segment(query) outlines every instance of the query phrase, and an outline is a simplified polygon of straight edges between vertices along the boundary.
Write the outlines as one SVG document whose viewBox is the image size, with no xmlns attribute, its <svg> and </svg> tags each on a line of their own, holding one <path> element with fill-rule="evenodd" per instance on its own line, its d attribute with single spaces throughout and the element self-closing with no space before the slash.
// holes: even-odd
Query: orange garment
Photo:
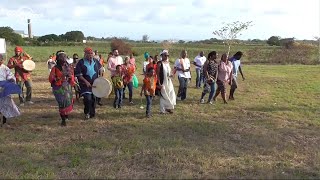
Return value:
<svg viewBox="0 0 320 180">
<path fill-rule="evenodd" d="M 128 65 L 123 64 L 122 67 L 122 71 L 124 75 L 124 78 L 123 79 L 125 84 L 129 84 L 127 83 L 132 82 L 133 76 L 135 72 L 135 66 L 131 64 L 126 64 Z"/>
<path fill-rule="evenodd" d="M 53 82 L 56 86 L 60 86 L 62 85 L 64 81 L 68 81 L 69 82 L 71 86 L 73 86 L 75 85 L 75 81 L 73 69 L 71 66 L 66 68 L 70 68 L 69 69 L 68 75 L 69 73 L 69 79 L 66 78 L 66 77 L 60 69 L 55 66 L 56 67 L 53 67 L 50 73 L 49 77 L 49 81 L 52 85 Z"/>
<path fill-rule="evenodd" d="M 154 96 L 155 94 L 156 84 L 156 80 L 154 76 L 151 77 L 147 76 L 146 76 L 143 81 L 144 85 L 144 94 L 147 96 Z"/>
<path fill-rule="evenodd" d="M 100 63 L 103 68 L 105 64 L 105 63 L 103 58 L 101 56 L 100 59 Z"/>
<path fill-rule="evenodd" d="M 27 56 L 14 56 L 10 58 L 7 65 L 10 69 L 13 69 L 14 67 L 15 73 L 15 77 L 17 82 L 24 81 L 32 80 L 31 79 L 31 74 L 30 72 L 23 69 L 23 63 L 24 61 L 29 59 L 31 57 Z"/>
</svg>

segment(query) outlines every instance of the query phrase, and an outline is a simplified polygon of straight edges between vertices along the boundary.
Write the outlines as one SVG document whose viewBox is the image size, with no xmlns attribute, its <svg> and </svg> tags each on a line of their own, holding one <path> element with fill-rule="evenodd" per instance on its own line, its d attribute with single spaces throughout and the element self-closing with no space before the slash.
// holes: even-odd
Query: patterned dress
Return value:
<svg viewBox="0 0 320 180">
<path fill-rule="evenodd" d="M 73 109 L 73 104 L 72 87 L 75 83 L 73 72 L 73 67 L 63 66 L 62 69 L 61 69 L 56 66 L 54 67 L 53 67 L 50 73 L 49 79 L 49 83 L 50 81 L 52 87 L 52 91 L 59 106 L 59 113 L 62 115 L 68 115 Z"/>
</svg>

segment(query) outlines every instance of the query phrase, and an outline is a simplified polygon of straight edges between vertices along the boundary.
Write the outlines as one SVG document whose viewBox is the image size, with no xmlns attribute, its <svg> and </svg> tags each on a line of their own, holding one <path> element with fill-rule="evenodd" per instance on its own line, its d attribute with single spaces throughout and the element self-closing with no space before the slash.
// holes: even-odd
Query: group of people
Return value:
<svg viewBox="0 0 320 180">
<path fill-rule="evenodd" d="M 136 66 L 135 60 L 132 54 L 122 59 L 117 49 L 113 49 L 108 55 L 106 62 L 98 52 L 87 46 L 84 50 L 84 56 L 81 60 L 77 54 L 73 54 L 71 61 L 62 49 L 48 59 L 49 79 L 52 88 L 52 92 L 59 106 L 59 111 L 61 119 L 61 126 L 65 126 L 68 119 L 68 115 L 72 112 L 74 103 L 73 96 L 73 89 L 75 90 L 76 98 L 82 97 L 84 106 L 84 115 L 85 119 L 94 118 L 96 113 L 96 104 L 102 105 L 100 98 L 95 97 L 92 91 L 94 81 L 105 73 L 104 65 L 107 64 L 107 70 L 109 70 L 115 96 L 113 104 L 113 108 L 121 108 L 125 94 L 123 93 L 127 87 L 129 94 L 129 103 L 133 105 L 133 77 L 135 76 Z M 144 77 L 140 95 L 146 97 L 146 117 L 152 117 L 151 113 L 152 101 L 156 95 L 159 96 L 161 114 L 172 114 L 175 106 L 177 99 L 182 101 L 187 98 L 187 91 L 191 76 L 190 68 L 191 64 L 186 50 L 183 50 L 171 69 L 168 50 L 163 50 L 160 54 L 160 60 L 157 56 L 151 57 L 147 51 L 144 55 L 145 61 L 143 64 L 143 73 Z M 227 54 L 222 54 L 220 62 L 217 61 L 218 55 L 216 51 L 210 52 L 206 58 L 202 50 L 192 63 L 195 67 L 197 76 L 196 81 L 196 88 L 201 88 L 203 83 L 203 89 L 199 103 L 205 103 L 204 96 L 209 93 L 207 103 L 212 104 L 220 93 L 224 102 L 227 103 L 226 93 L 227 85 L 231 85 L 229 96 L 229 100 L 234 100 L 234 93 L 238 85 L 237 81 L 238 71 L 239 71 L 244 81 L 244 76 L 242 72 L 240 60 L 242 56 L 242 52 L 238 52 L 228 59 Z M 29 59 L 33 58 L 23 51 L 18 45 L 15 49 L 15 55 L 9 61 L 7 67 L 3 63 L 3 56 L 0 56 L 0 88 L 2 81 L 16 83 L 19 91 L 14 91 L 19 94 L 20 106 L 26 104 L 34 104 L 31 100 L 32 91 L 31 80 L 31 74 L 23 68 L 23 61 Z M 5 96 L 0 98 L 0 111 L 3 116 L 3 124 L 6 123 L 6 118 L 14 117 L 20 115 L 19 109 L 14 103 L 10 96 Z M 179 88 L 176 96 L 173 84 L 173 79 L 176 74 L 178 76 L 179 84 Z M 23 89 L 25 85 L 27 90 L 25 99 L 23 95 Z M 15 69 L 15 76 L 11 73 L 10 69 Z"/>
</svg>

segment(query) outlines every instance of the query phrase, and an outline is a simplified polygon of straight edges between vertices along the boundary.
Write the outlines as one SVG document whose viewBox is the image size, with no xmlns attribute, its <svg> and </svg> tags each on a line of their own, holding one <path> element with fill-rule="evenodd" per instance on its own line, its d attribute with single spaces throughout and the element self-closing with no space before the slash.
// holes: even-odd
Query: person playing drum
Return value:
<svg viewBox="0 0 320 180">
<path fill-rule="evenodd" d="M 32 59 L 32 57 L 26 53 L 25 53 L 21 47 L 17 46 L 16 46 L 14 50 L 15 52 L 15 56 L 11 57 L 8 62 L 7 66 L 11 69 L 13 69 L 15 70 L 15 74 L 16 82 L 20 87 L 22 92 L 19 96 L 20 104 L 20 106 L 24 106 L 25 101 L 28 104 L 35 104 L 31 101 L 32 93 L 31 73 L 31 72 L 24 69 L 23 66 L 23 62 L 26 60 Z M 26 98 L 24 98 L 24 94 L 23 89 L 24 86 L 26 86 Z"/>
<path fill-rule="evenodd" d="M 95 117 L 96 97 L 93 95 L 92 90 L 92 85 L 95 79 L 97 79 L 101 74 L 102 67 L 99 61 L 93 58 L 93 52 L 92 48 L 88 47 L 84 49 L 84 58 L 78 61 L 75 71 L 75 75 L 78 79 L 80 88 L 80 96 L 83 96 L 84 109 L 85 119 L 93 118 Z"/>
</svg>

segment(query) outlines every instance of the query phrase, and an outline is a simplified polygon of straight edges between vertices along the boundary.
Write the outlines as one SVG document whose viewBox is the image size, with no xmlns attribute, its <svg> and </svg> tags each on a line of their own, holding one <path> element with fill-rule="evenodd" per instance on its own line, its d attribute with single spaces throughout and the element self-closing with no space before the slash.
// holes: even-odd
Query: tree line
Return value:
<svg viewBox="0 0 320 180">
<path fill-rule="evenodd" d="M 135 41 L 130 39 L 126 37 L 116 37 L 98 38 L 93 36 L 89 36 L 85 37 L 83 31 L 70 31 L 63 34 L 58 35 L 54 34 L 49 34 L 31 39 L 27 38 L 24 38 L 20 35 L 14 32 L 14 30 L 10 27 L 0 27 L 0 38 L 5 38 L 8 43 L 15 45 L 53 45 L 67 43 L 80 43 L 84 40 L 91 41 L 111 41 L 115 39 L 121 40 L 127 42 L 135 42 L 140 43 L 138 42 L 151 43 L 159 43 L 156 41 L 150 41 L 148 35 L 143 35 L 141 40 Z M 268 40 L 253 39 L 243 40 L 235 39 L 234 42 L 238 44 L 257 44 L 275 46 L 282 46 L 287 43 L 293 41 L 291 42 L 297 41 L 293 38 L 282 38 L 278 36 L 271 36 Z M 169 41 L 174 43 L 185 44 L 183 43 L 197 44 L 201 43 L 202 44 L 222 44 L 224 41 L 221 39 L 213 38 L 208 39 L 195 41 L 175 40 L 177 41 L 164 40 L 163 42 Z M 303 40 L 303 41 L 311 44 L 315 44 L 319 43 L 319 38 L 314 40 Z"/>
</svg>

